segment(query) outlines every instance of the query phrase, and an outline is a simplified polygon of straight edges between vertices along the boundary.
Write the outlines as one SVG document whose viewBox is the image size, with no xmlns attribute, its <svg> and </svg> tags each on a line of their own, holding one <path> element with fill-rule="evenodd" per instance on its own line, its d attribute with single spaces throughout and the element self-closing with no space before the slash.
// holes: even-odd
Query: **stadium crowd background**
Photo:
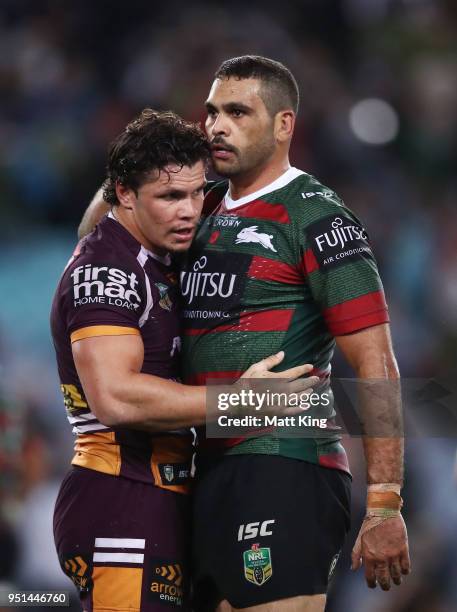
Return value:
<svg viewBox="0 0 457 612">
<path fill-rule="evenodd" d="M 403 377 L 456 377 L 457 332 L 457 4 L 451 0 L 317 0 L 202 2 L 119 2 L 103 0 L 66 3 L 55 1 L 2 0 L 0 11 L 0 120 L 1 294 L 0 337 L 0 583 L 26 588 L 72 588 L 57 566 L 51 534 L 52 508 L 59 484 L 71 456 L 72 440 L 60 395 L 48 325 L 48 314 L 55 285 L 75 243 L 77 222 L 103 177 L 107 143 L 142 107 L 171 108 L 190 119 L 204 119 L 203 103 L 216 67 L 225 58 L 251 52 L 283 60 L 295 73 L 301 88 L 301 104 L 291 161 L 335 189 L 368 225 L 389 300 L 395 347 Z M 408 439 L 404 514 L 409 525 L 413 572 L 401 588 L 387 593 L 367 591 L 362 573 L 350 574 L 348 552 L 356 534 L 352 533 L 329 599 L 329 612 L 448 612 L 457 609 L 457 499 L 453 468 L 456 438 L 428 436 L 425 428 L 420 436 Z M 359 439 L 347 440 L 354 476 L 354 527 L 364 511 L 364 468 Z M 344 377 L 350 371 L 337 358 L 335 373 Z"/>
</svg>

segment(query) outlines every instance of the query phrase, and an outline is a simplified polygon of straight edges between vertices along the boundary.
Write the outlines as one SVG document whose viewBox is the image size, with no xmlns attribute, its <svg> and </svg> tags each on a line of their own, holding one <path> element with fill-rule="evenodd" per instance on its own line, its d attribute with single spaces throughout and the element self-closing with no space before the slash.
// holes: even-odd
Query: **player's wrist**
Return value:
<svg viewBox="0 0 457 612">
<path fill-rule="evenodd" d="M 403 504 L 403 500 L 400 494 L 401 486 L 397 483 L 379 483 L 368 485 L 367 494 L 367 508 L 366 515 L 384 518 L 393 518 L 400 514 Z"/>
</svg>

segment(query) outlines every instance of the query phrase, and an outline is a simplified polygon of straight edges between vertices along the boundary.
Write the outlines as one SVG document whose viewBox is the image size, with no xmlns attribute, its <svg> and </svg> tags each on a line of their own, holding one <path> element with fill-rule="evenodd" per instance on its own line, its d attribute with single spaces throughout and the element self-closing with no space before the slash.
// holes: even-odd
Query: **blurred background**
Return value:
<svg viewBox="0 0 457 612">
<path fill-rule="evenodd" d="M 2 0 L 0 6 L 0 292 L 0 583 L 25 588 L 73 588 L 60 571 L 55 557 L 51 527 L 52 511 L 59 484 L 69 465 L 73 441 L 60 394 L 48 324 L 50 305 L 58 278 L 75 245 L 77 224 L 103 178 L 107 143 L 144 107 L 171 108 L 189 119 L 204 120 L 203 105 L 215 70 L 223 59 L 247 53 L 262 54 L 285 62 L 295 74 L 301 89 L 301 104 L 291 161 L 336 190 L 368 227 L 381 270 L 390 308 L 395 349 L 403 376 L 427 378 L 457 375 L 457 3 L 453 0 L 314 0 L 209 2 L 82 0 L 70 3 L 57 0 Z M 409 526 L 413 573 L 402 586 L 388 593 L 366 589 L 362 571 L 352 575 L 348 553 L 355 531 L 338 566 L 327 608 L 328 612 L 449 612 L 457 610 L 457 503 L 454 471 L 455 439 L 424 437 L 408 440 L 404 514 Z M 357 531 L 364 504 L 364 467 L 359 440 L 347 439 L 354 476 L 354 527 Z M 335 374 L 348 375 L 347 367 L 337 357 Z"/>
</svg>

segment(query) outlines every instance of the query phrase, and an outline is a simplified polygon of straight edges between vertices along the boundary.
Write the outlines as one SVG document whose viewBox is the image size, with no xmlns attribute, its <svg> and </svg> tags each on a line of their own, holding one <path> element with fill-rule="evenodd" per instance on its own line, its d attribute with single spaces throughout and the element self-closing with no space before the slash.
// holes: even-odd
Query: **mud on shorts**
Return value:
<svg viewBox="0 0 457 612">
<path fill-rule="evenodd" d="M 54 518 L 54 537 L 61 567 L 78 589 L 83 610 L 89 612 L 105 611 L 154 612 L 188 612 L 189 568 L 189 535 L 190 501 L 188 496 L 164 490 L 148 484 L 79 467 L 73 467 L 63 481 L 56 503 Z"/>
<path fill-rule="evenodd" d="M 193 556 L 194 612 L 212 612 L 222 599 L 227 599 L 233 607 L 242 608 L 302 595 L 325 594 L 350 525 L 350 476 L 341 471 L 279 456 L 249 454 L 228 456 L 197 463 L 197 480 L 194 490 L 193 523 Z"/>
</svg>

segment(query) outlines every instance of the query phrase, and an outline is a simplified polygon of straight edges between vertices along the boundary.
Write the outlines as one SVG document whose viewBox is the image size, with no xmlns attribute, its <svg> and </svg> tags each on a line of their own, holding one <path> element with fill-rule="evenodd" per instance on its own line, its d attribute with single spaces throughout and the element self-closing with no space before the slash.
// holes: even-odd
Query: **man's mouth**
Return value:
<svg viewBox="0 0 457 612">
<path fill-rule="evenodd" d="M 227 159 L 231 156 L 235 154 L 233 149 L 230 146 L 222 144 L 213 144 L 211 148 L 212 148 L 212 154 L 213 158 L 220 159 Z"/>
<path fill-rule="evenodd" d="M 195 226 L 193 225 L 191 226 L 185 226 L 173 229 L 172 234 L 179 240 L 185 241 L 189 240 L 193 237 L 194 229 L 195 231 Z"/>
</svg>

